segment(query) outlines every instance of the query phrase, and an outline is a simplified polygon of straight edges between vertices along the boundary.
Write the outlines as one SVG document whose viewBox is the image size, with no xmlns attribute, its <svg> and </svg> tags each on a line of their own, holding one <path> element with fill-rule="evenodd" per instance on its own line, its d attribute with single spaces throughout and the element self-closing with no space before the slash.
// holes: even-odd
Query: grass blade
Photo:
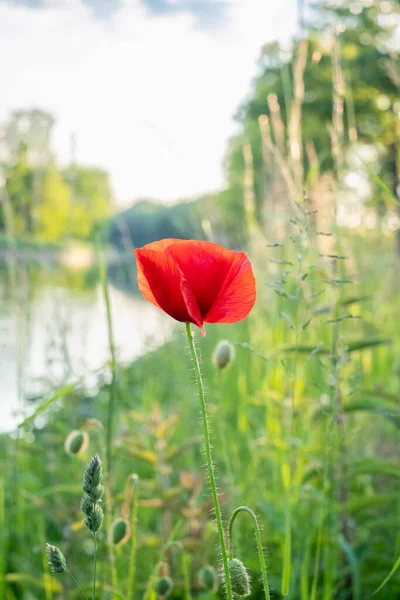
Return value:
<svg viewBox="0 0 400 600">
<path fill-rule="evenodd" d="M 396 561 L 389 574 L 388 575 L 381 584 L 373 593 L 373 595 L 377 594 L 388 582 L 396 572 L 400 566 L 400 556 L 399 556 Z"/>
</svg>

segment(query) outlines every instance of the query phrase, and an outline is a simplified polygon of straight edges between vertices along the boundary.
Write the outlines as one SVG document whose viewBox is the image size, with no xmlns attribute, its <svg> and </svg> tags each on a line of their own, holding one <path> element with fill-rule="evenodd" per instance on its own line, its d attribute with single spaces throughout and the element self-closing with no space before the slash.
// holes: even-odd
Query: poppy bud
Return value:
<svg viewBox="0 0 400 600">
<path fill-rule="evenodd" d="M 231 581 L 231 585 L 233 594 L 240 597 L 245 597 L 251 594 L 251 584 L 249 575 L 246 568 L 241 560 L 234 558 L 228 561 L 228 565 Z"/>
<path fill-rule="evenodd" d="M 112 525 L 112 538 L 114 545 L 121 545 L 125 544 L 129 540 L 130 536 L 130 526 L 129 521 L 123 518 L 117 518 Z"/>
<path fill-rule="evenodd" d="M 227 340 L 221 340 L 217 345 L 214 351 L 213 356 L 213 364 L 219 369 L 223 369 L 230 365 L 235 359 L 235 348 L 231 342 Z"/>
<path fill-rule="evenodd" d="M 87 448 L 89 444 L 89 436 L 87 432 L 78 430 L 73 430 L 66 438 L 64 446 L 66 453 L 72 456 L 76 456 L 82 454 Z"/>
<path fill-rule="evenodd" d="M 205 589 L 209 592 L 217 592 L 218 588 L 218 579 L 216 571 L 212 566 L 206 565 L 200 569 L 198 576 L 200 586 Z"/>
<path fill-rule="evenodd" d="M 162 576 L 157 582 L 155 586 L 155 590 L 159 598 L 163 598 L 163 599 L 167 598 L 170 594 L 173 588 L 173 582 L 171 578 L 167 576 Z"/>
</svg>

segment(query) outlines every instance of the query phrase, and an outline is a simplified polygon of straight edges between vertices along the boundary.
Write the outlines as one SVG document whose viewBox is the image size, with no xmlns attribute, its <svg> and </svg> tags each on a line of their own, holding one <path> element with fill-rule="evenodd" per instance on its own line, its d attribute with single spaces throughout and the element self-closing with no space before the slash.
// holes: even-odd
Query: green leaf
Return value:
<svg viewBox="0 0 400 600">
<path fill-rule="evenodd" d="M 82 491 L 82 486 L 79 484 L 74 484 L 68 483 L 70 484 L 61 484 L 41 489 L 36 491 L 36 494 L 41 497 L 50 496 L 56 497 L 59 494 L 66 494 L 79 495 Z"/>
<path fill-rule="evenodd" d="M 396 406 L 395 408 L 391 401 L 383 399 L 371 397 L 362 397 L 347 403 L 343 407 L 345 413 L 366 412 L 370 412 L 381 416 L 391 421 L 396 427 L 400 427 L 400 413 Z"/>
<path fill-rule="evenodd" d="M 343 536 L 339 536 L 339 543 L 341 547 L 349 565 L 352 575 L 352 583 L 353 593 L 352 598 L 355 600 L 359 600 L 361 592 L 361 583 L 359 566 L 359 562 L 351 546 Z"/>
<path fill-rule="evenodd" d="M 394 464 L 382 459 L 368 458 L 359 461 L 351 466 L 351 476 L 359 474 L 378 475 L 386 475 L 396 477 L 400 477 L 400 471 L 397 465 Z"/>
<path fill-rule="evenodd" d="M 386 345 L 391 343 L 391 339 L 365 339 L 347 344 L 348 353 L 371 348 L 376 347 L 382 345 Z"/>
<path fill-rule="evenodd" d="M 365 301 L 366 300 L 370 299 L 370 296 L 366 295 L 363 296 L 354 297 L 350 297 L 346 299 L 345 298 L 342 302 L 338 303 L 344 306 L 347 306 Z"/>
<path fill-rule="evenodd" d="M 33 414 L 24 419 L 17 427 L 24 427 L 28 424 L 32 422 L 35 418 L 44 412 L 55 402 L 71 392 L 81 383 L 81 379 L 79 381 L 65 386 L 62 388 L 56 391 L 54 395 L 47 399 L 42 402 L 36 409 Z"/>
<path fill-rule="evenodd" d="M 377 594 L 388 582 L 391 578 L 396 572 L 400 566 L 400 556 L 399 556 L 396 561 L 389 574 L 388 575 L 381 584 L 373 593 L 373 595 Z"/>
<path fill-rule="evenodd" d="M 390 189 L 386 184 L 371 168 L 366 161 L 363 160 L 359 154 L 356 154 L 361 162 L 374 182 L 385 192 L 392 201 L 394 205 L 399 204 L 399 200 L 395 196 Z"/>
<path fill-rule="evenodd" d="M 358 513 L 364 510 L 369 510 L 373 508 L 381 510 L 388 510 L 390 506 L 394 505 L 398 503 L 398 492 L 385 494 L 377 495 L 373 495 L 354 498 L 349 498 L 348 506 L 350 513 Z"/>
<path fill-rule="evenodd" d="M 22 583 L 20 584 L 45 589 L 46 585 L 44 579 L 40 578 L 36 578 L 26 573 L 7 573 L 5 576 L 5 580 L 10 583 Z M 49 580 L 52 591 L 56 592 L 60 592 L 62 588 L 60 582 L 55 578 L 49 575 Z"/>
<path fill-rule="evenodd" d="M 281 352 L 296 352 L 300 354 L 309 354 L 313 355 L 318 353 L 319 354 L 329 355 L 329 350 L 323 348 L 323 342 L 321 342 L 316 346 L 308 345 L 288 346 L 281 348 Z"/>
</svg>

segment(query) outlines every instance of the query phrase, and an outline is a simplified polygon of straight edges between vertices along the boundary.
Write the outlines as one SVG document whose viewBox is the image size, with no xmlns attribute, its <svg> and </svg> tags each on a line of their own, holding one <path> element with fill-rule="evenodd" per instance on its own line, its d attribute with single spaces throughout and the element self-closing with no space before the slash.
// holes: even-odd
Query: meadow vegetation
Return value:
<svg viewBox="0 0 400 600">
<path fill-rule="evenodd" d="M 249 507 L 257 516 L 272 598 L 286 597 L 293 600 L 360 600 L 373 596 L 390 600 L 398 597 L 399 509 L 400 339 L 398 334 L 400 295 L 398 282 L 399 176 L 400 169 L 398 69 L 392 36 L 399 8 L 393 0 L 328 10 L 335 34 L 326 30 L 326 15 L 286 53 L 276 45 L 264 49 L 252 95 L 238 113 L 242 131 L 231 142 L 227 157 L 228 188 L 177 210 L 176 237 L 210 238 L 236 248 L 247 248 L 257 279 L 257 305 L 245 321 L 232 325 L 206 325 L 206 338 L 195 337 L 206 387 L 219 494 L 228 548 L 247 567 L 252 583 L 243 582 L 243 595 L 262 599 L 267 593 L 251 512 L 239 512 L 229 533 L 229 518 L 239 506 Z M 184 325 L 178 322 L 170 341 L 123 368 L 113 341 L 113 323 L 108 311 L 110 358 L 96 392 L 89 394 L 80 381 L 71 383 L 39 401 L 14 432 L 0 436 L 0 600 L 22 600 L 92 597 L 94 535 L 97 546 L 97 598 L 149 600 L 198 597 L 207 600 L 224 596 L 213 506 L 205 469 L 198 404 Z M 142 206 L 112 218 L 110 240 L 123 250 L 161 237 L 172 227 L 168 210 Z M 95 501 L 83 503 L 86 529 L 81 512 L 82 479 L 97 454 L 102 459 L 104 472 L 104 521 L 99 528 Z M 214 350 L 221 339 L 231 342 L 228 360 L 218 361 Z M 107 271 L 100 255 L 100 274 L 105 304 L 109 303 Z M 45 543 L 59 547 L 80 587 L 70 578 L 59 555 Z M 142 216 L 134 225 L 128 221 L 135 212 Z M 59 568 L 50 573 L 48 557 Z M 100 494 L 94 484 L 85 494 Z"/>
</svg>

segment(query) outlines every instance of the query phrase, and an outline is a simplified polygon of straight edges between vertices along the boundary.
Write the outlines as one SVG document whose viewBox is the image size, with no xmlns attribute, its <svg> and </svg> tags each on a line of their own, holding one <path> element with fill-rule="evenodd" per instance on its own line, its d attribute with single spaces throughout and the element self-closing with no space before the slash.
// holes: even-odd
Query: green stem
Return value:
<svg viewBox="0 0 400 600">
<path fill-rule="evenodd" d="M 191 329 L 190 323 L 186 323 L 186 331 L 190 350 L 194 366 L 199 396 L 203 427 L 206 459 L 216 519 L 221 550 L 225 580 L 227 600 L 233 600 L 227 553 L 221 514 L 218 497 L 212 457 L 210 437 L 207 414 L 207 409 L 204 391 L 204 387 L 200 369 L 199 360 L 197 354 Z"/>
<path fill-rule="evenodd" d="M 287 433 L 287 440 L 285 454 L 284 473 L 285 503 L 285 524 L 284 545 L 283 568 L 281 590 L 282 595 L 287 595 L 289 591 L 292 566 L 291 558 L 292 552 L 292 525 L 291 502 L 292 474 L 292 445 L 293 421 L 295 398 L 295 394 L 298 354 L 298 310 L 296 305 L 295 321 L 294 325 L 295 329 L 295 352 L 293 362 L 291 390 L 291 395 Z M 296 294 L 300 288 L 298 286 Z"/>
<path fill-rule="evenodd" d="M 93 534 L 94 540 L 94 554 L 93 575 L 93 583 L 92 596 L 92 600 L 96 600 L 96 578 L 97 558 L 97 538 L 96 533 Z"/>
<path fill-rule="evenodd" d="M 191 593 L 190 576 L 190 572 L 191 560 L 188 554 L 184 553 L 182 557 L 182 567 L 184 582 L 184 600 L 191 600 Z"/>
<path fill-rule="evenodd" d="M 116 367 L 116 359 L 113 333 L 111 309 L 110 300 L 108 290 L 108 284 L 104 256 L 102 250 L 99 250 L 99 265 L 100 277 L 106 309 L 109 347 L 111 356 L 111 363 L 112 379 L 110 385 L 110 392 L 107 412 L 106 431 L 106 452 L 107 470 L 111 479 L 112 467 L 112 445 L 114 422 L 114 416 L 117 406 Z"/>
<path fill-rule="evenodd" d="M 78 588 L 86 600 L 88 600 L 88 598 L 87 596 L 75 578 L 72 573 L 68 568 L 67 571 L 69 574 L 71 578 Z"/>
<path fill-rule="evenodd" d="M 244 512 L 250 515 L 253 520 L 254 530 L 258 554 L 263 581 L 264 591 L 266 600 L 270 600 L 270 596 L 267 572 L 266 564 L 262 546 L 259 523 L 255 513 L 249 508 L 245 506 L 239 506 L 232 514 L 229 524 L 229 531 L 230 549 L 229 556 L 231 560 L 233 557 L 232 549 L 233 531 L 233 525 L 237 516 L 240 512 Z"/>
<path fill-rule="evenodd" d="M 134 486 L 132 502 L 131 519 L 131 545 L 129 563 L 128 589 L 128 593 L 127 597 L 132 600 L 134 593 L 136 566 L 137 542 L 137 535 L 138 513 L 138 487 L 135 481 Z"/>
</svg>

